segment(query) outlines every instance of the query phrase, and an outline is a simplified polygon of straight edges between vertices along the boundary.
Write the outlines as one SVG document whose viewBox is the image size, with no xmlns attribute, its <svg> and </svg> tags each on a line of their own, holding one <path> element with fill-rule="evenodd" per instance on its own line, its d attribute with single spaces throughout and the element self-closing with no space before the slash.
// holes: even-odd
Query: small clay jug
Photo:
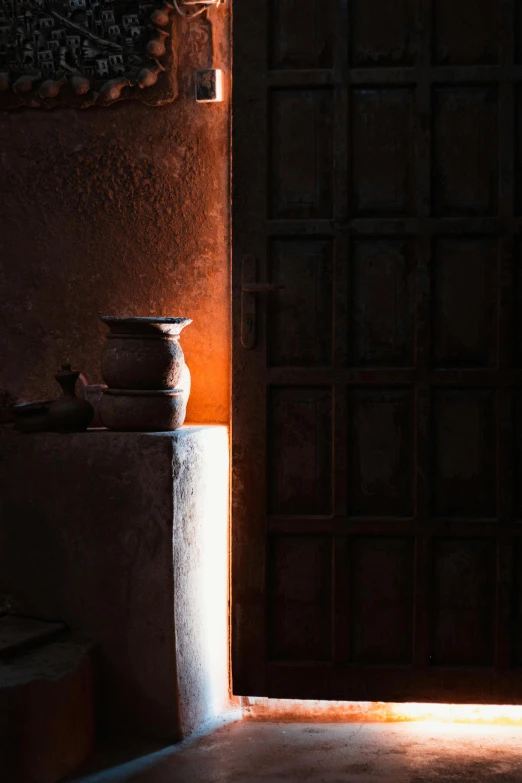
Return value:
<svg viewBox="0 0 522 783">
<path fill-rule="evenodd" d="M 89 402 L 76 396 L 75 387 L 80 373 L 72 370 L 70 364 L 64 364 L 55 377 L 63 391 L 63 396 L 55 401 L 50 407 L 48 416 L 50 428 L 56 431 L 64 433 L 85 431 L 94 416 L 94 408 Z"/>
</svg>

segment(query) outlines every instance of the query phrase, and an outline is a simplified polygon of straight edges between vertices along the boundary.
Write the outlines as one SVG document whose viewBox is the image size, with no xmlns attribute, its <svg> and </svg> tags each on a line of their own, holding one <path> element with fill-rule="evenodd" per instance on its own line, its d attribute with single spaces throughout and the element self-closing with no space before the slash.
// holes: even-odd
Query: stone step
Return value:
<svg viewBox="0 0 522 783">
<path fill-rule="evenodd" d="M 0 616 L 0 659 L 7 658 L 41 644 L 55 639 L 66 631 L 65 623 L 49 622 L 17 615 L 5 614 Z"/>
<path fill-rule="evenodd" d="M 69 632 L 63 633 L 58 640 L 45 642 L 31 649 L 19 650 L 0 660 L 0 779 L 6 783 L 56 783 L 72 773 L 88 756 L 92 750 L 95 730 L 95 699 L 94 652 L 92 644 L 77 639 Z M 5 634 L 5 640 L 16 635 Z"/>
</svg>

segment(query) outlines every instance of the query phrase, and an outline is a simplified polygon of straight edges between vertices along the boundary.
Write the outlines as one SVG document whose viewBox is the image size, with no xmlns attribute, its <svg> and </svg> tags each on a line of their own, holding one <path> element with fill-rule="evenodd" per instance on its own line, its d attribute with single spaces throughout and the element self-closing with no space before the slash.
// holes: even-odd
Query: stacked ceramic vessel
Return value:
<svg viewBox="0 0 522 783">
<path fill-rule="evenodd" d="M 110 328 L 102 354 L 101 368 L 103 379 L 107 386 L 103 393 L 99 408 L 100 421 L 109 429 L 123 431 L 145 431 L 154 432 L 175 430 L 184 423 L 187 403 L 190 392 L 190 375 L 179 340 L 182 329 L 191 323 L 191 319 L 180 317 L 125 317 L 101 316 L 101 320 Z"/>
</svg>

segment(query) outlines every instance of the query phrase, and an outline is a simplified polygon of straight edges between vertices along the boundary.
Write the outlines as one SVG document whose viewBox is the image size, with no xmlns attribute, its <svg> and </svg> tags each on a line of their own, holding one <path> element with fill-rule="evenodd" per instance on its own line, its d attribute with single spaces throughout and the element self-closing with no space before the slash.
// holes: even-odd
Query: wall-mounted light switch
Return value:
<svg viewBox="0 0 522 783">
<path fill-rule="evenodd" d="M 196 96 L 197 102 L 221 102 L 223 98 L 223 75 L 221 70 L 217 69 L 208 69 L 196 72 L 195 80 Z"/>
</svg>

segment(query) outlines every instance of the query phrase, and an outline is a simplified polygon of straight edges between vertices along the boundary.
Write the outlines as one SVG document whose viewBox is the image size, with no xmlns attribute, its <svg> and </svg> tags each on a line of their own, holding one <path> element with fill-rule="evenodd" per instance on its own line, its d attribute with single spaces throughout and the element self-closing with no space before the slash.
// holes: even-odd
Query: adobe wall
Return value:
<svg viewBox="0 0 522 783">
<path fill-rule="evenodd" d="M 56 397 L 59 390 L 53 377 L 62 362 L 70 362 L 93 382 L 100 381 L 99 358 L 105 332 L 97 313 L 141 315 L 180 315 L 192 317 L 195 322 L 184 331 L 182 342 L 194 381 L 187 420 L 201 422 L 228 422 L 229 412 L 229 14 L 230 4 L 209 11 L 210 25 L 203 16 L 189 22 L 177 19 L 175 41 L 179 62 L 179 98 L 171 105 L 153 109 L 134 102 L 122 102 L 108 108 L 29 110 L 0 114 L 0 404 Z M 194 98 L 194 70 L 212 65 L 225 71 L 225 101 L 220 104 L 197 104 Z"/>
</svg>

